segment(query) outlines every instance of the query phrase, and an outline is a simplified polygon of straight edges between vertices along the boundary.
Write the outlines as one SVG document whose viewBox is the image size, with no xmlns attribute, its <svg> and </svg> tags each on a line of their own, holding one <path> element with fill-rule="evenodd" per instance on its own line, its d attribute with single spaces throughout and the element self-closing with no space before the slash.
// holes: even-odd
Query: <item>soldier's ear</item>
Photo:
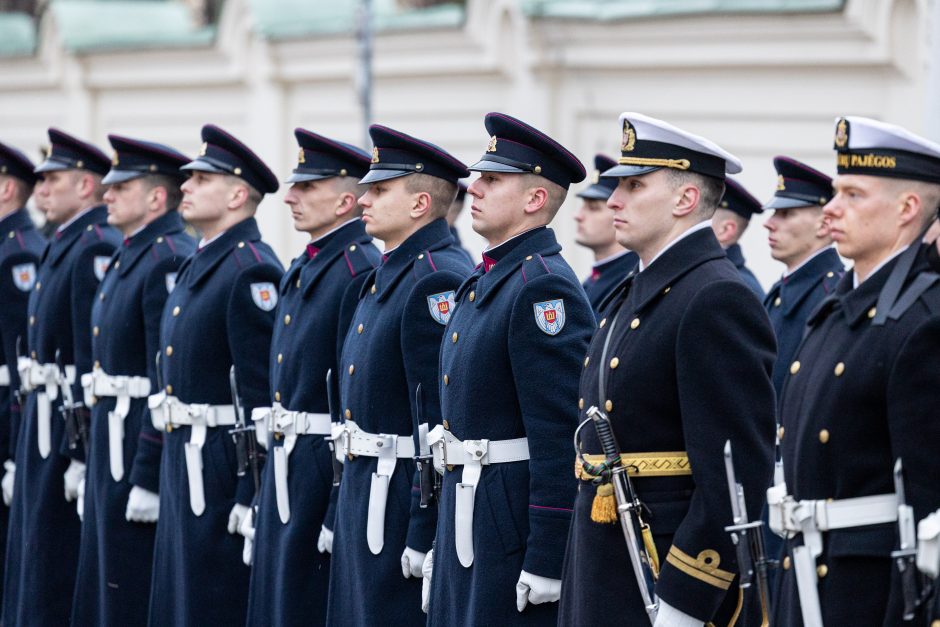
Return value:
<svg viewBox="0 0 940 627">
<path fill-rule="evenodd" d="M 696 185 L 687 184 L 679 187 L 676 191 L 677 195 L 675 207 L 672 212 L 674 217 L 684 217 L 699 207 L 701 200 L 701 191 Z"/>
<path fill-rule="evenodd" d="M 410 212 L 411 218 L 420 218 L 431 213 L 432 201 L 430 193 L 423 191 L 413 195 L 413 204 Z"/>
<path fill-rule="evenodd" d="M 338 197 L 335 214 L 338 218 L 348 214 L 356 208 L 357 204 L 357 199 L 355 195 L 349 192 L 344 192 Z"/>
<path fill-rule="evenodd" d="M 155 186 L 149 190 L 148 199 L 148 207 L 149 211 L 159 211 L 166 205 L 167 191 L 165 187 L 161 186 Z"/>
<path fill-rule="evenodd" d="M 526 203 L 524 207 L 524 212 L 527 214 L 533 214 L 545 207 L 549 197 L 547 189 L 543 187 L 536 187 L 530 188 L 526 191 Z"/>
<path fill-rule="evenodd" d="M 17 192 L 17 188 L 16 183 L 12 177 L 6 176 L 0 178 L 0 201 L 4 202 L 8 202 L 14 198 Z"/>
</svg>

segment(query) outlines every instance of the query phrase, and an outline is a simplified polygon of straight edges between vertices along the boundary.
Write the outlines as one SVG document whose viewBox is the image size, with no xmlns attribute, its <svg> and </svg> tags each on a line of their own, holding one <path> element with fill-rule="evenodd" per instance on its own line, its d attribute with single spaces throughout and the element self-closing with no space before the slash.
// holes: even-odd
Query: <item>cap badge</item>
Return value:
<svg viewBox="0 0 940 627">
<path fill-rule="evenodd" d="M 634 150 L 636 141 L 636 134 L 634 129 L 630 123 L 626 118 L 623 123 L 622 141 L 621 148 L 621 152 L 630 152 Z"/>
<path fill-rule="evenodd" d="M 199 156 L 206 156 L 208 148 L 208 144 L 207 142 L 203 142 L 199 154 Z"/>
<path fill-rule="evenodd" d="M 379 150 L 378 147 L 374 147 L 373 146 L 371 163 L 375 164 L 380 162 L 379 154 Z"/>
<path fill-rule="evenodd" d="M 299 151 L 298 159 L 298 163 L 301 164 L 305 164 L 305 152 L 303 148 L 302 147 Z"/>
<path fill-rule="evenodd" d="M 113 166 L 118 166 L 119 164 L 119 155 L 117 151 L 114 151 L 113 154 L 111 162 Z"/>
<path fill-rule="evenodd" d="M 497 138 L 495 135 L 490 138 L 486 151 L 486 152 L 491 153 L 495 153 L 497 145 Z"/>
<path fill-rule="evenodd" d="M 849 137 L 848 121 L 844 118 L 840 118 L 837 123 L 835 137 L 834 141 L 837 148 L 843 148 L 847 145 Z"/>
<path fill-rule="evenodd" d="M 785 181 L 783 176 L 782 175 L 778 175 L 777 180 L 777 191 L 784 191 L 785 189 Z"/>
</svg>

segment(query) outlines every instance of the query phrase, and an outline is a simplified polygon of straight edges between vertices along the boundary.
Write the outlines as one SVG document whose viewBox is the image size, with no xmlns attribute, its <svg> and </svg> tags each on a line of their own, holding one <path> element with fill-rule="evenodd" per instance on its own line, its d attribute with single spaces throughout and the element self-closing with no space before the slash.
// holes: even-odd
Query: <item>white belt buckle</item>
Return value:
<svg viewBox="0 0 940 627">
<path fill-rule="evenodd" d="M 463 441 L 463 445 L 470 461 L 485 465 L 488 451 L 489 440 L 485 439 L 479 440 L 467 440 Z"/>
<path fill-rule="evenodd" d="M 210 424 L 209 417 L 210 404 L 189 404 L 187 407 L 187 412 L 194 426 L 197 423 L 199 418 L 202 418 L 208 426 L 214 426 L 216 425 Z"/>
</svg>

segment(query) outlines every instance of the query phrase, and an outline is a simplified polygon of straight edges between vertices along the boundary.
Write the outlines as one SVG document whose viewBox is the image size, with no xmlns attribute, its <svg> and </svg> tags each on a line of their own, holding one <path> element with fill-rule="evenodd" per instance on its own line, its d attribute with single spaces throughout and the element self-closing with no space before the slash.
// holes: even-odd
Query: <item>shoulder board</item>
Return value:
<svg viewBox="0 0 940 627">
<path fill-rule="evenodd" d="M 151 251 L 154 256 L 159 259 L 172 256 L 179 255 L 187 256 L 189 252 L 185 250 L 180 250 L 178 244 L 172 235 L 161 235 L 154 240 L 151 246 Z"/>
<path fill-rule="evenodd" d="M 92 243 L 105 240 L 105 234 L 100 224 L 89 224 L 82 233 L 80 241 L 84 244 Z"/>
<path fill-rule="evenodd" d="M 344 256 L 346 265 L 352 277 L 360 275 L 372 270 L 376 266 L 366 253 L 366 246 L 372 245 L 360 242 L 353 242 L 344 249 Z"/>
<path fill-rule="evenodd" d="M 897 320 L 930 288 L 940 280 L 940 275 L 932 272 L 922 272 L 911 283 L 894 304 L 888 314 L 888 318 L 892 320 Z M 929 299 L 928 304 L 934 314 L 938 313 L 935 301 L 937 299 Z"/>
<path fill-rule="evenodd" d="M 232 250 L 231 257 L 238 266 L 243 268 L 252 265 L 264 262 L 263 253 L 256 242 L 246 240 L 238 242 Z"/>
<path fill-rule="evenodd" d="M 541 255 L 537 254 L 526 257 L 521 266 L 520 269 L 524 283 L 531 281 L 539 276 L 549 274 L 553 274 Z"/>
</svg>

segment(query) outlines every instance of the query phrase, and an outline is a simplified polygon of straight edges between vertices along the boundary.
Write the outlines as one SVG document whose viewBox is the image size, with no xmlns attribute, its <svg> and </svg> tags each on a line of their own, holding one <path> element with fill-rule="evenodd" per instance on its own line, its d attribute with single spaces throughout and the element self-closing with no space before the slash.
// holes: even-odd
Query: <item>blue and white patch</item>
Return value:
<svg viewBox="0 0 940 627">
<path fill-rule="evenodd" d="M 98 280 L 102 280 L 109 266 L 111 258 L 110 256 L 95 256 L 93 262 L 94 273 Z"/>
<path fill-rule="evenodd" d="M 563 299 L 558 299 L 540 302 L 533 304 L 535 318 L 538 328 L 548 335 L 552 336 L 556 335 L 563 329 L 566 319 Z"/>
<path fill-rule="evenodd" d="M 13 280 L 16 287 L 24 292 L 30 292 L 36 283 L 37 271 L 35 263 L 27 263 L 13 266 L 12 269 Z"/>
<path fill-rule="evenodd" d="M 175 289 L 178 272 L 173 272 L 165 274 L 165 285 L 168 293 L 173 293 L 171 292 Z"/>
<path fill-rule="evenodd" d="M 273 283 L 269 282 L 263 282 L 259 283 L 252 283 L 250 286 L 251 294 L 253 301 L 257 307 L 264 311 L 270 311 L 275 308 L 278 300 L 278 295 L 277 290 Z"/>
<path fill-rule="evenodd" d="M 448 323 L 455 306 L 455 291 L 449 291 L 428 296 L 427 300 L 430 313 L 433 319 L 444 326 Z"/>
</svg>

